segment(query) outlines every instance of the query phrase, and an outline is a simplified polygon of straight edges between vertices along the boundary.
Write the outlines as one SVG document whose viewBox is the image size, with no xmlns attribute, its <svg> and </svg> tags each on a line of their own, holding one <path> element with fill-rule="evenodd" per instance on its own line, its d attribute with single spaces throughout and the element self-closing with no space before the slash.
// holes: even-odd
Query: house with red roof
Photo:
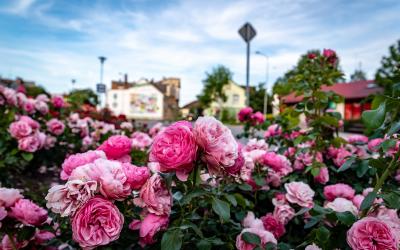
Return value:
<svg viewBox="0 0 400 250">
<path fill-rule="evenodd" d="M 341 114 L 344 120 L 348 121 L 357 120 L 361 119 L 361 115 L 363 111 L 371 109 L 371 102 L 364 99 L 367 97 L 376 94 L 384 92 L 382 88 L 375 84 L 373 80 L 364 80 L 362 81 L 357 81 L 346 83 L 337 83 L 331 86 L 323 86 L 321 91 L 332 91 L 344 97 L 344 103 L 334 104 L 332 103 L 331 107 Z M 288 95 L 281 98 L 281 102 L 287 105 L 291 106 L 296 104 L 304 98 L 301 96 L 296 96 L 294 92 Z"/>
</svg>

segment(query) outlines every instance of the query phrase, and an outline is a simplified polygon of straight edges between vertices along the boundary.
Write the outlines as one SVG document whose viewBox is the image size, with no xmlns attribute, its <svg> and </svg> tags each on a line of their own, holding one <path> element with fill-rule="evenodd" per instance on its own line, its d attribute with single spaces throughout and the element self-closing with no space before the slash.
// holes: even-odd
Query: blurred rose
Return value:
<svg viewBox="0 0 400 250">
<path fill-rule="evenodd" d="M 28 225 L 38 226 L 44 223 L 47 219 L 48 218 L 46 210 L 40 207 L 31 201 L 27 199 L 19 199 L 14 205 L 11 209 L 9 215 L 9 216 L 14 218 L 22 222 L 23 224 Z"/>
<path fill-rule="evenodd" d="M 249 243 L 248 243 L 242 239 L 243 232 L 244 233 L 249 233 L 257 235 L 260 238 L 262 247 L 265 248 L 266 244 L 270 242 L 277 245 L 277 241 L 273 234 L 263 229 L 257 228 L 246 228 L 242 230 L 242 232 L 237 236 L 236 241 L 236 248 L 239 250 L 253 250 L 256 246 L 256 245 Z"/>
<path fill-rule="evenodd" d="M 150 176 L 150 170 L 146 167 L 138 167 L 129 163 L 124 163 L 122 164 L 123 170 L 127 178 L 127 181 L 132 189 L 140 189 L 146 182 Z"/>
<path fill-rule="evenodd" d="M 253 113 L 253 109 L 250 107 L 245 107 L 243 108 L 239 111 L 239 112 L 237 116 L 238 116 L 238 120 L 241 122 L 245 122 L 251 119 L 252 113 Z"/>
<path fill-rule="evenodd" d="M 61 96 L 55 95 L 57 96 L 53 96 L 51 100 L 54 107 L 57 108 L 62 108 L 64 105 L 64 100 L 62 96 Z"/>
<path fill-rule="evenodd" d="M 130 153 L 132 148 L 132 144 L 131 139 L 126 136 L 120 135 L 115 135 L 110 137 L 101 145 L 99 146 L 97 150 L 101 150 L 105 152 L 107 158 L 112 159 L 117 159 L 122 157 Z"/>
<path fill-rule="evenodd" d="M 155 234 L 162 230 L 166 230 L 168 227 L 169 220 L 168 216 L 158 216 L 150 213 L 145 217 L 140 225 L 140 229 L 139 236 L 140 234 L 140 239 L 139 244 L 143 247 L 146 245 L 155 243 L 155 239 L 154 238 Z"/>
<path fill-rule="evenodd" d="M 0 187 L 0 206 L 9 207 L 13 206 L 17 200 L 21 199 L 23 197 L 18 189 Z"/>
<path fill-rule="evenodd" d="M 21 121 L 17 121 L 10 124 L 9 130 L 12 137 L 18 139 L 29 136 L 33 131 L 33 130 L 29 124 L 27 122 L 23 121 L 19 120 Z"/>
<path fill-rule="evenodd" d="M 46 123 L 48 131 L 55 135 L 60 135 L 64 132 L 65 126 L 63 122 L 55 118 L 53 118 Z"/>
</svg>

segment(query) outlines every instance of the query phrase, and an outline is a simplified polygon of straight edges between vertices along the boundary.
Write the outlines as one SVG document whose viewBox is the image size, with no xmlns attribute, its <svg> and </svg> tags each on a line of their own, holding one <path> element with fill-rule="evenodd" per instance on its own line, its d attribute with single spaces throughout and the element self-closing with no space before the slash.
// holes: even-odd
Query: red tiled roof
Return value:
<svg viewBox="0 0 400 250">
<path fill-rule="evenodd" d="M 337 83 L 331 86 L 322 86 L 322 91 L 332 91 L 342 96 L 346 99 L 357 99 L 364 98 L 370 95 L 382 92 L 383 90 L 382 88 L 374 84 L 374 80 L 367 80 L 363 81 L 358 81 L 347 83 Z M 295 93 L 292 93 L 283 97 L 282 100 L 285 103 L 296 103 L 300 102 L 303 98 L 303 96 L 295 96 Z"/>
</svg>

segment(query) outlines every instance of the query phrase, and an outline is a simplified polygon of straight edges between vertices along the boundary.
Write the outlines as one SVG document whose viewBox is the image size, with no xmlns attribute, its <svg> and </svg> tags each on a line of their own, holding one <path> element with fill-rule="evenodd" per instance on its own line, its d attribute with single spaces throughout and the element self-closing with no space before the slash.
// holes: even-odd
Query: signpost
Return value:
<svg viewBox="0 0 400 250">
<path fill-rule="evenodd" d="M 246 22 L 238 31 L 240 35 L 246 43 L 247 45 L 246 65 L 246 105 L 249 106 L 250 97 L 249 82 L 249 78 L 250 58 L 250 42 L 256 35 L 256 31 L 250 23 Z"/>
<path fill-rule="evenodd" d="M 96 89 L 97 93 L 106 93 L 106 85 L 102 83 L 98 83 L 96 86 Z"/>
</svg>

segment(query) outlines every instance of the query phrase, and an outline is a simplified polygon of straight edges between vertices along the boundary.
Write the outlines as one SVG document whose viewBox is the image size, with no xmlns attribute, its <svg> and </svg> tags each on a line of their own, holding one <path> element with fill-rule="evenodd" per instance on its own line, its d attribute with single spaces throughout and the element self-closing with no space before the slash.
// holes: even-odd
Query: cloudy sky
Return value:
<svg viewBox="0 0 400 250">
<path fill-rule="evenodd" d="M 400 38 L 400 0 L 334 0 L 330 1 L 308 0 L 301 1 L 287 0 L 232 1 L 204 0 L 151 1 L 143 0 L 121 1 L 72 1 L 6 0 L 0 2 L 0 76 L 5 77 L 20 77 L 35 81 L 53 92 L 60 93 L 72 89 L 71 79 L 77 79 L 76 87 L 94 87 L 99 80 L 99 65 L 98 56 L 103 55 L 108 58 L 105 64 L 105 82 L 109 84 L 112 79 L 121 79 L 121 74 L 128 73 L 130 80 L 136 80 L 143 77 L 158 79 L 164 76 L 179 76 L 182 82 L 181 105 L 191 101 L 201 90 L 205 72 L 211 70 L 214 65 L 223 64 L 233 71 L 235 81 L 241 84 L 245 83 L 245 44 L 237 33 L 238 28 L 247 21 L 251 22 L 258 33 L 252 42 L 251 69 L 251 85 L 265 81 L 266 59 L 253 53 L 258 50 L 270 56 L 270 70 L 269 85 L 273 84 L 274 80 L 295 64 L 300 54 L 310 49 L 327 48 L 335 49 L 340 56 L 342 68 L 348 76 L 360 65 L 371 79 L 388 47 Z"/>
</svg>

